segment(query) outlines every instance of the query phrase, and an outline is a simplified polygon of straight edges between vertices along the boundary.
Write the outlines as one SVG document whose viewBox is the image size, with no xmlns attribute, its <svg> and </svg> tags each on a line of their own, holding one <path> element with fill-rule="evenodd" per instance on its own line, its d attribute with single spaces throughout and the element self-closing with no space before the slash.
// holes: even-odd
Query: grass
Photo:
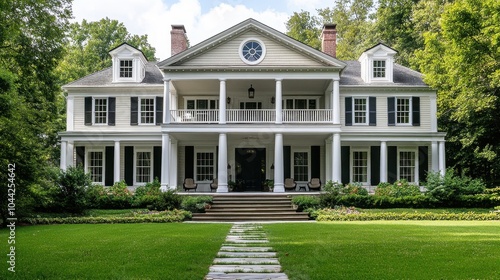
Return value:
<svg viewBox="0 0 500 280">
<path fill-rule="evenodd" d="M 186 224 L 170 223 L 168 224 L 108 224 L 86 225 L 61 225 L 17 227 L 16 232 L 16 271 L 14 275 L 7 270 L 6 255 L 4 255 L 0 271 L 0 279 L 34 279 L 192 279 L 202 279 L 208 273 L 208 269 L 220 248 L 230 228 L 231 224 Z M 4 240 L 6 245 L 2 251 L 7 252 L 7 239 L 8 231 L 4 229 L 0 231 L 0 240 Z"/>
<path fill-rule="evenodd" d="M 294 224 L 276 224 L 264 225 L 271 245 L 278 253 L 280 262 L 290 279 L 500 279 L 500 249 L 500 223 L 496 222 L 420 221 L 376 221 L 372 222 L 346 222 Z"/>
</svg>

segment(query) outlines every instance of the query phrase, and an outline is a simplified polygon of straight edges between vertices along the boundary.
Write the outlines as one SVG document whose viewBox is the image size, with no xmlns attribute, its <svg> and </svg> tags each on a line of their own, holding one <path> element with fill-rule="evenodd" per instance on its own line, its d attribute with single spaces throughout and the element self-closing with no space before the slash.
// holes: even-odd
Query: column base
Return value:
<svg viewBox="0 0 500 280">
<path fill-rule="evenodd" d="M 219 193 L 227 193 L 228 191 L 228 186 L 226 185 L 219 184 L 216 192 Z"/>
<path fill-rule="evenodd" d="M 277 192 L 282 193 L 280 192 L 285 192 L 284 185 L 285 184 L 276 184 L 275 183 L 273 192 Z"/>
<path fill-rule="evenodd" d="M 173 187 L 168 184 L 161 184 L 160 190 L 163 192 L 165 192 L 169 190 L 175 190 L 175 187 Z"/>
</svg>

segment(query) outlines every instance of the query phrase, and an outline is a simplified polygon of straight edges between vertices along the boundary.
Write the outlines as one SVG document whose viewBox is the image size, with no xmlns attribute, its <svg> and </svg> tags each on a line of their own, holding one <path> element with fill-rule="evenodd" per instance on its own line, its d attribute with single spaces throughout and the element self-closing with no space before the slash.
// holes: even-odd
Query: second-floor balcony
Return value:
<svg viewBox="0 0 500 280">
<path fill-rule="evenodd" d="M 333 111 L 330 109 L 283 109 L 281 112 L 281 123 L 333 123 Z M 226 123 L 277 123 L 277 111 L 274 109 L 226 109 Z M 196 110 L 192 109 L 181 109 L 177 110 L 171 110 L 171 123 L 219 123 L 219 110 L 215 109 Z"/>
</svg>

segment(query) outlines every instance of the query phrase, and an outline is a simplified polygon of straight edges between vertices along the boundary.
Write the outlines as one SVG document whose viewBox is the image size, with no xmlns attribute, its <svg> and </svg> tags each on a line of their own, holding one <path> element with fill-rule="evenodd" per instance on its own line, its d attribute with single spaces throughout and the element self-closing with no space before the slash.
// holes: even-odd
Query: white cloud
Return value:
<svg viewBox="0 0 500 280">
<path fill-rule="evenodd" d="M 172 24 L 181 24 L 185 25 L 190 43 L 194 45 L 248 18 L 253 18 L 271 27 L 283 32 L 285 31 L 285 23 L 290 15 L 270 9 L 258 11 L 243 5 L 235 5 L 220 3 L 203 13 L 199 0 L 179 0 L 170 6 L 159 0 L 150 0 L 146 2 L 142 0 L 75 0 L 73 6 L 75 21 L 81 22 L 83 18 L 89 21 L 96 21 L 106 17 L 117 20 L 124 23 L 130 33 L 140 35 L 147 34 L 149 43 L 156 48 L 156 56 L 162 60 L 170 57 L 170 32 Z"/>
</svg>

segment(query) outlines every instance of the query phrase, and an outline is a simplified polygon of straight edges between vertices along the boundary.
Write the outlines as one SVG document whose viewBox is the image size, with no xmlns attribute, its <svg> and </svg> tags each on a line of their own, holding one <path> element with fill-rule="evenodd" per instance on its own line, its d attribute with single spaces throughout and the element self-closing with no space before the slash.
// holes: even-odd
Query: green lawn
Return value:
<svg viewBox="0 0 500 280">
<path fill-rule="evenodd" d="M 273 224 L 264 226 L 272 245 L 279 253 L 280 262 L 290 279 L 500 279 L 500 225 L 498 221 L 487 222 L 463 221 L 374 221 L 372 222 L 352 222 Z"/>
<path fill-rule="evenodd" d="M 16 229 L 16 271 L 14 275 L 18 279 L 176 279 L 202 279 L 208 273 L 208 269 L 225 238 L 231 225 L 227 224 L 189 224 L 170 223 L 166 224 L 103 224 L 32 226 L 20 227 Z M 7 271 L 7 230 L 3 229 L 0 233 L 0 238 L 3 242 L 2 248 L 0 279 L 12 279 L 13 273 Z"/>
</svg>

